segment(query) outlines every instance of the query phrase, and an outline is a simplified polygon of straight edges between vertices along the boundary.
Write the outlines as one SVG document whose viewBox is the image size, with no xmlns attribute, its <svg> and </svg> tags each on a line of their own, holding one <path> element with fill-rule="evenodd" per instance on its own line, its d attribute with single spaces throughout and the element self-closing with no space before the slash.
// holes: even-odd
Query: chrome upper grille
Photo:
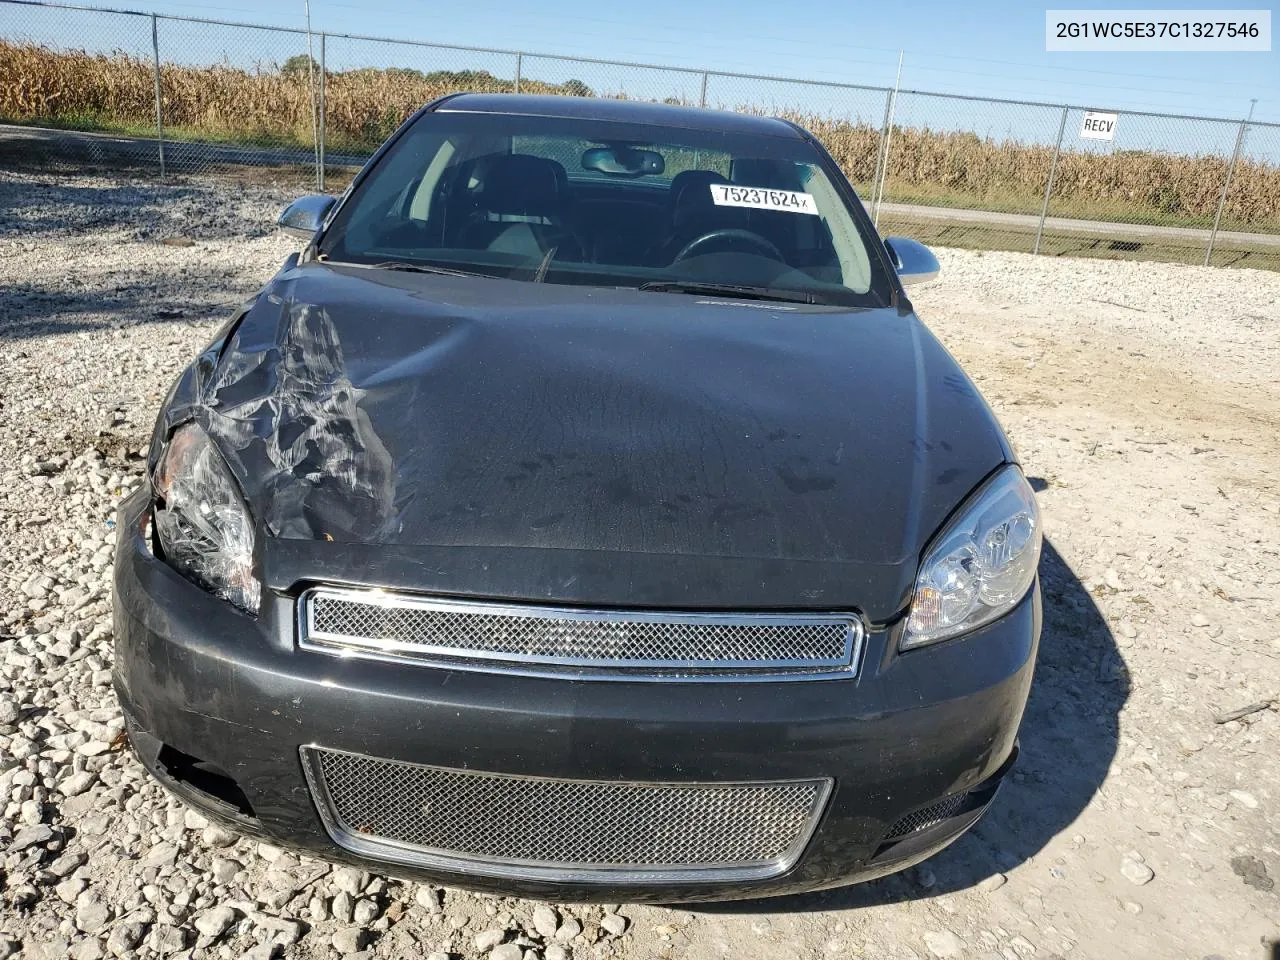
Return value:
<svg viewBox="0 0 1280 960">
<path fill-rule="evenodd" d="M 812 832 L 830 789 L 830 780 L 729 783 L 646 783 L 532 778 L 419 765 L 306 746 L 301 753 L 317 806 L 334 841 L 349 850 L 378 859 L 508 877 L 609 882 L 653 882 L 683 877 L 700 880 L 763 878 L 783 872 L 795 862 Z"/>
<path fill-rule="evenodd" d="M 660 675 L 750 675 L 806 677 L 847 673 L 853 669 L 862 639 L 861 620 L 846 614 L 739 614 L 590 610 L 437 599 L 379 592 L 319 588 L 304 593 L 301 603 L 300 643 L 305 647 L 340 654 L 438 661 L 454 665 L 540 672 L 566 670 L 633 677 L 646 673 Z"/>
</svg>

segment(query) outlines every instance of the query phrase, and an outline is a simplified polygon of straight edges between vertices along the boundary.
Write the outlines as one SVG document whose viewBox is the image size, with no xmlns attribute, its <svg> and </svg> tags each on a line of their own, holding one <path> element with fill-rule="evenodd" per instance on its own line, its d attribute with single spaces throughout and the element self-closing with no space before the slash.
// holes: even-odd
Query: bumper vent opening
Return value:
<svg viewBox="0 0 1280 960">
<path fill-rule="evenodd" d="M 997 771 L 981 783 L 966 792 L 953 794 L 901 817 L 893 824 L 877 849 L 871 861 L 882 863 L 898 861 L 926 849 L 941 834 L 948 835 L 953 839 L 976 822 L 993 801 L 1005 777 L 1014 766 L 1019 752 L 1016 743 Z M 926 832 L 946 823 L 946 829 L 935 832 Z"/>
<path fill-rule="evenodd" d="M 162 744 L 156 757 L 156 762 L 163 772 L 176 783 L 199 794 L 208 801 L 242 817 L 254 817 L 252 806 L 236 781 L 217 766 L 180 751 L 167 744 Z"/>
<path fill-rule="evenodd" d="M 897 840 L 919 831 L 935 825 L 960 814 L 970 803 L 971 797 L 967 794 L 956 794 L 905 816 L 896 821 L 885 838 L 886 842 Z"/>
</svg>

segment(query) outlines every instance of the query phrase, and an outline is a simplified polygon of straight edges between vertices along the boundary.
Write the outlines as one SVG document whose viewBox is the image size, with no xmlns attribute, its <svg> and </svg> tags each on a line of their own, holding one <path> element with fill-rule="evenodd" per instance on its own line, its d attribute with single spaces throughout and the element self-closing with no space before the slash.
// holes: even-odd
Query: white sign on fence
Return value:
<svg viewBox="0 0 1280 960">
<path fill-rule="evenodd" d="M 1083 116 L 1079 134 L 1081 138 L 1108 141 L 1114 141 L 1118 114 L 1086 111 Z"/>
</svg>

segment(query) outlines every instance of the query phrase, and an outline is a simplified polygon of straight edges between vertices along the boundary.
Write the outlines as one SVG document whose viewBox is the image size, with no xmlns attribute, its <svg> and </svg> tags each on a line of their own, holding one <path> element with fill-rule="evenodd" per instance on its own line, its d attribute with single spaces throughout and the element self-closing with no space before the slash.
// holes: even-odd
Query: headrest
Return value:
<svg viewBox="0 0 1280 960">
<path fill-rule="evenodd" d="M 477 199 L 478 206 L 489 213 L 504 217 L 549 218 L 563 216 L 568 202 L 567 187 L 567 175 L 562 165 L 552 160 L 523 154 L 513 154 L 496 157 L 484 173 Z"/>
</svg>

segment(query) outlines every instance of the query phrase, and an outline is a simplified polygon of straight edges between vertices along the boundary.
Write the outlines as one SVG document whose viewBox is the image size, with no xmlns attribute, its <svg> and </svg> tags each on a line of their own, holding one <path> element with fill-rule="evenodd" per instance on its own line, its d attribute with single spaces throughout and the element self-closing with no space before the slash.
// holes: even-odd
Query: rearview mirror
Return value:
<svg viewBox="0 0 1280 960">
<path fill-rule="evenodd" d="M 656 151 L 620 146 L 590 148 L 583 153 L 581 163 L 583 170 L 591 170 L 612 176 L 627 177 L 636 177 L 661 174 L 665 169 L 664 157 Z"/>
<path fill-rule="evenodd" d="M 937 278 L 940 271 L 939 262 L 929 248 L 915 240 L 903 237 L 886 237 L 884 243 L 901 281 L 905 285 L 927 282 Z"/>
<path fill-rule="evenodd" d="M 336 197 L 329 195 L 309 195 L 297 199 L 284 209 L 278 218 L 277 225 L 289 234 L 309 239 L 320 229 L 336 201 Z"/>
</svg>

